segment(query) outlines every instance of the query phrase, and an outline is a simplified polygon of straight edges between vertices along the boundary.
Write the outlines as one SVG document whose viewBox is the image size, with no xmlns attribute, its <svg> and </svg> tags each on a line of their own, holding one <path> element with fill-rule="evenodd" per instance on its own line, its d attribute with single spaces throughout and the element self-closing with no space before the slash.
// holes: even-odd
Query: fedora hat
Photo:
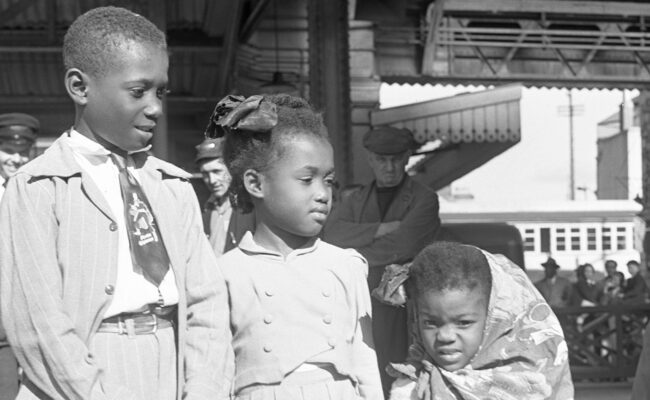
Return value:
<svg viewBox="0 0 650 400">
<path fill-rule="evenodd" d="M 557 269 L 561 268 L 560 267 L 552 257 L 548 257 L 548 259 L 543 263 L 540 264 L 545 268 L 547 268 L 551 267 Z"/>
</svg>

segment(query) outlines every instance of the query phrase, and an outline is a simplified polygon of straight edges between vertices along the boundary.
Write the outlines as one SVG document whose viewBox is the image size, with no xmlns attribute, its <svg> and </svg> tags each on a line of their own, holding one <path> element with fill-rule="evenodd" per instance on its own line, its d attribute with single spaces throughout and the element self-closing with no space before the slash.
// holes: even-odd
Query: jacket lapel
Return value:
<svg viewBox="0 0 650 400">
<path fill-rule="evenodd" d="M 362 190 L 359 195 L 362 200 L 356 203 L 355 205 L 357 209 L 353 213 L 358 216 L 358 222 L 376 222 L 380 221 L 380 216 L 374 181 Z"/>
<path fill-rule="evenodd" d="M 81 174 L 81 186 L 82 190 L 88 198 L 95 206 L 99 210 L 114 222 L 116 222 L 116 218 L 113 214 L 105 198 L 91 177 L 87 173 L 83 172 Z"/>
<path fill-rule="evenodd" d="M 81 189 L 92 203 L 104 214 L 113 221 L 116 220 L 106 200 L 99 189 L 97 185 L 89 175 L 81 169 L 75 158 L 72 150 L 65 141 L 66 132 L 54 142 L 52 146 L 46 150 L 51 156 L 47 160 L 58 160 L 55 162 L 42 165 L 38 162 L 33 162 L 26 171 L 36 176 L 55 176 L 63 178 L 69 178 L 75 175 L 81 176 Z M 40 161 L 39 159 L 34 161 Z"/>
</svg>

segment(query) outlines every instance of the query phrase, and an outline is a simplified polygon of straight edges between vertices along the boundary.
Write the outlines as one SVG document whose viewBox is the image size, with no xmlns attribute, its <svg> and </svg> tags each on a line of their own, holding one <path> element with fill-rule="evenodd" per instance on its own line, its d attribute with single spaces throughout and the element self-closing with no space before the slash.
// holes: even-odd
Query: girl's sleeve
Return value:
<svg viewBox="0 0 650 400">
<path fill-rule="evenodd" d="M 361 398 L 371 400 L 380 399 L 384 399 L 378 367 L 378 365 L 372 335 L 372 316 L 370 296 L 367 281 L 368 266 L 365 260 L 360 254 L 353 250 L 349 250 L 351 254 L 350 270 L 353 282 L 350 283 L 354 289 L 356 304 L 356 314 L 357 322 L 353 340 L 353 349 L 354 355 L 353 372 L 358 380 Z"/>
</svg>

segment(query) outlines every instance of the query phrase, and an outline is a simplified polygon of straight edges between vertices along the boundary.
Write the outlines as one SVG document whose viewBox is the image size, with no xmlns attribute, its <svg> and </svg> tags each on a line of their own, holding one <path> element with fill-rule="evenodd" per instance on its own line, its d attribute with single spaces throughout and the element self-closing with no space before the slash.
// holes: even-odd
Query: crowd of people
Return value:
<svg viewBox="0 0 650 400">
<path fill-rule="evenodd" d="M 352 188 L 333 205 L 335 183 L 333 150 L 321 114 L 302 98 L 286 95 L 225 96 L 216 106 L 194 160 L 211 195 L 201 211 L 187 172 L 152 155 L 150 142 L 163 109 L 169 59 L 165 35 L 146 18 L 119 7 L 99 7 L 80 15 L 67 30 L 63 46 L 65 88 L 75 107 L 75 120 L 42 155 L 26 163 L 40 126 L 35 118 L 22 114 L 0 115 L 0 175 L 3 189 L 0 216 L 0 399 L 124 399 L 128 400 L 261 399 L 394 399 L 537 398 L 565 400 L 574 398 L 567 347 L 554 307 L 578 304 L 608 304 L 616 301 L 645 302 L 648 293 L 637 262 L 627 263 L 631 277 L 622 285 L 614 262 L 603 281 L 594 282 L 592 265 L 581 266 L 576 284 L 556 275 L 560 266 L 551 258 L 543 264 L 547 276 L 534 286 L 522 270 L 505 258 L 466 244 L 435 241 L 440 225 L 437 194 L 408 176 L 404 168 L 417 145 L 410 130 L 379 126 L 362 137 L 374 178 L 369 183 Z"/>
<path fill-rule="evenodd" d="M 576 278 L 574 282 L 558 274 L 560 267 L 553 258 L 549 257 L 542 265 L 544 269 L 544 278 L 535 283 L 536 287 L 551 306 L 556 308 L 618 304 L 643 304 L 648 303 L 650 293 L 646 281 L 640 273 L 641 269 L 639 261 L 631 260 L 626 263 L 630 278 L 626 279 L 624 274 L 618 270 L 618 263 L 612 259 L 604 262 L 606 275 L 600 279 L 596 280 L 596 272 L 592 264 L 586 263 L 579 266 L 576 270 Z"/>
</svg>

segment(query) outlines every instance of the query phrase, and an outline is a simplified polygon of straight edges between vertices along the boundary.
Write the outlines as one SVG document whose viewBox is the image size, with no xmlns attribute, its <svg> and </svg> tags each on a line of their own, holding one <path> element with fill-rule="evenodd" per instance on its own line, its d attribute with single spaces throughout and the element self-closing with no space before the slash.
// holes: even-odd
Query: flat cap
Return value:
<svg viewBox="0 0 650 400">
<path fill-rule="evenodd" d="M 0 142 L 3 142 L 4 144 L 19 150 L 30 147 L 36 139 L 40 126 L 39 121 L 34 117 L 30 115 L 22 113 L 7 113 L 5 114 L 0 114 Z"/>
<path fill-rule="evenodd" d="M 388 127 L 381 127 L 370 130 L 363 137 L 363 146 L 368 150 L 374 153 L 385 155 L 390 154 L 397 154 L 402 153 L 408 150 L 413 150 L 417 148 L 417 143 L 415 140 L 411 131 L 407 129 L 387 126 Z"/>
<path fill-rule="evenodd" d="M 201 159 L 218 158 L 223 156 L 223 146 L 224 138 L 219 138 L 215 139 L 205 139 L 203 142 L 196 146 L 197 154 L 195 160 L 198 163 Z"/>
<path fill-rule="evenodd" d="M 30 115 L 22 113 L 7 113 L 5 114 L 0 114 L 0 127 L 9 126 L 15 125 L 28 127 L 34 131 L 39 131 L 40 127 L 39 121 L 34 117 Z"/>
</svg>

